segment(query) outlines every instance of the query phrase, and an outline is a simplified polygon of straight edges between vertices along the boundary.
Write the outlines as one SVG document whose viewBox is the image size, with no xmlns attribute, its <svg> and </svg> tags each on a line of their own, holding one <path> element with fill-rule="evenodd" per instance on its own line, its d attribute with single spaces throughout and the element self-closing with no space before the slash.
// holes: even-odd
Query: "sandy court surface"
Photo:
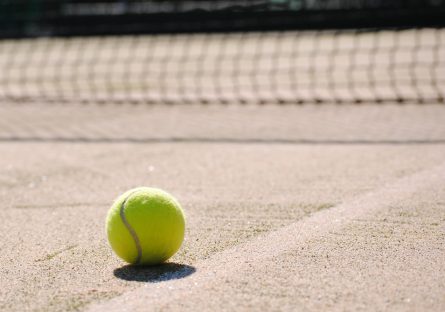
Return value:
<svg viewBox="0 0 445 312">
<path fill-rule="evenodd" d="M 440 311 L 444 310 L 445 274 L 445 192 L 445 110 L 443 106 L 388 105 L 378 106 L 194 106 L 70 105 L 5 105 L 0 106 L 0 196 L 4 206 L 0 213 L 1 254 L 0 259 L 0 311 L 89 311 L 122 310 L 191 310 L 195 309 L 296 310 L 427 310 Z M 106 241 L 104 227 L 105 215 L 114 198 L 127 189 L 141 185 L 158 186 L 174 194 L 184 206 L 188 223 L 185 243 L 169 265 L 138 269 L 127 266 L 113 255 Z"/>
</svg>

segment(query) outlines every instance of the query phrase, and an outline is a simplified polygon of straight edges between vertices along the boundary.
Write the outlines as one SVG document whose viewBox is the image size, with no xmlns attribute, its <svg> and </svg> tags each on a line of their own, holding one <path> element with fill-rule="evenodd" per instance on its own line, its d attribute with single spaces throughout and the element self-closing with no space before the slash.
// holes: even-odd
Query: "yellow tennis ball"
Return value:
<svg viewBox="0 0 445 312">
<path fill-rule="evenodd" d="M 119 197 L 117 199 L 109 210 L 106 221 L 106 229 L 109 242 L 112 248 L 117 255 L 125 261 L 131 264 L 142 265 L 155 265 L 164 262 L 176 253 L 183 242 L 185 229 L 185 220 L 183 211 L 177 200 L 172 196 L 164 191 L 155 188 L 139 187 L 128 191 Z"/>
</svg>

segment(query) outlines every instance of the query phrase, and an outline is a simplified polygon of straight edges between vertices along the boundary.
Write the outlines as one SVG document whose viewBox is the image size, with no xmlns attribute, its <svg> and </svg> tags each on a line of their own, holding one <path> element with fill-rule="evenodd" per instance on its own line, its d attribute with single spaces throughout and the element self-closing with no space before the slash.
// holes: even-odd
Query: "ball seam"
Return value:
<svg viewBox="0 0 445 312">
<path fill-rule="evenodd" d="M 126 218 L 125 213 L 126 204 L 128 200 L 134 193 L 134 192 L 130 194 L 129 194 L 122 203 L 120 209 L 120 216 L 123 223 L 129 232 L 133 239 L 135 243 L 137 251 L 137 257 L 135 263 L 136 264 L 140 264 L 142 257 L 142 250 L 139 239 L 135 231 Z"/>
</svg>

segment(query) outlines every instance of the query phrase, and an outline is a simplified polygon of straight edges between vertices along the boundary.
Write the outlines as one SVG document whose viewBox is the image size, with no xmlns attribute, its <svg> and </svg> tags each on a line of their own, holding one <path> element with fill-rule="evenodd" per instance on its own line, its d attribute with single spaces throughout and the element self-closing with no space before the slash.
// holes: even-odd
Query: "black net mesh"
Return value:
<svg viewBox="0 0 445 312">
<path fill-rule="evenodd" d="M 445 0 L 348 1 L 344 0 L 194 1 L 67 1 L 57 0 L 36 1 L 2 0 L 0 4 L 0 93 L 1 101 L 110 102 L 143 102 L 152 103 L 235 102 L 274 103 L 337 102 L 443 102 L 445 90 Z"/>
</svg>

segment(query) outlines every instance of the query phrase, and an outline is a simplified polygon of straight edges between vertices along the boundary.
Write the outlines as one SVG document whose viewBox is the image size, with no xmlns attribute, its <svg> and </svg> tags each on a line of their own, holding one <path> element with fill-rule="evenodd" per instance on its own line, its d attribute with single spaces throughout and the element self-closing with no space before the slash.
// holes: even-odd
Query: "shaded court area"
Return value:
<svg viewBox="0 0 445 312">
<path fill-rule="evenodd" d="M 440 105 L 265 105 L 177 105 L 15 104 L 0 105 L 0 198 L 4 207 L 0 211 L 0 247 L 0 311 L 60 311 L 235 310 L 359 310 L 442 311 L 445 306 L 445 188 L 445 108 Z M 187 220 L 186 239 L 179 252 L 165 266 L 138 268 L 127 266 L 111 252 L 105 237 L 105 215 L 113 200 L 125 190 L 142 185 L 160 187 L 175 195 L 184 207 Z"/>
</svg>

